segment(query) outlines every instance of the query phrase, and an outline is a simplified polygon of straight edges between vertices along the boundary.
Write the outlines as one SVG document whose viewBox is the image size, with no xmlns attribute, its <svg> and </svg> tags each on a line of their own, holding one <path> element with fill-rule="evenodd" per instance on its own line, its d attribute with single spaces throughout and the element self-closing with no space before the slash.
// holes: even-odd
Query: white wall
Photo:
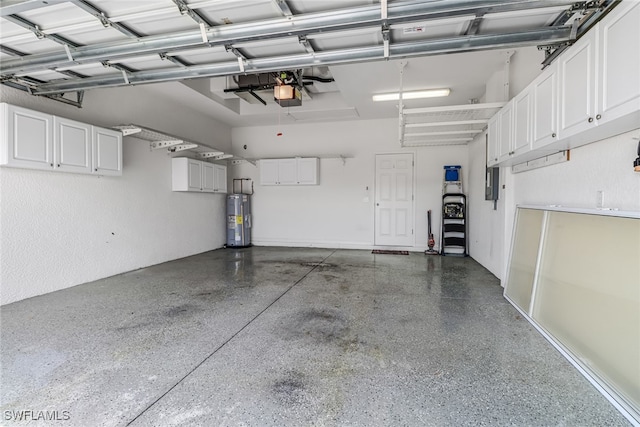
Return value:
<svg viewBox="0 0 640 427">
<path fill-rule="evenodd" d="M 0 302 L 4 304 L 139 268 L 221 247 L 225 240 L 224 196 L 219 194 L 173 193 L 171 189 L 171 164 L 166 152 L 150 151 L 148 142 L 125 136 L 123 143 L 123 175 L 119 177 L 103 177 L 0 167 Z M 198 113 L 181 108 L 178 112 L 168 100 L 144 87 L 99 90 L 86 92 L 83 108 L 79 109 L 50 100 L 32 96 L 3 86 L 0 101 L 106 127 L 120 124 L 135 123 L 199 141 L 211 143 L 222 149 L 230 149 L 231 133 L 230 128 Z"/>
<path fill-rule="evenodd" d="M 406 249 L 424 251 L 427 243 L 427 210 L 432 208 L 434 231 L 438 240 L 444 165 L 461 164 L 466 177 L 467 146 L 443 147 L 400 148 L 397 137 L 398 119 L 354 121 L 258 127 L 233 128 L 233 152 L 248 158 L 269 158 L 304 156 L 311 157 L 322 157 L 320 165 L 320 186 L 259 186 L 259 168 L 247 163 L 230 168 L 234 178 L 252 178 L 255 182 L 255 194 L 253 198 L 253 243 L 259 245 L 315 246 L 326 247 L 372 248 L 374 241 L 375 154 L 410 152 L 415 153 L 415 246 Z M 344 164 L 339 155 L 347 157 Z"/>
<path fill-rule="evenodd" d="M 499 278 L 504 279 L 507 265 L 516 206 L 520 204 L 555 205 L 596 209 L 596 191 L 604 191 L 604 208 L 634 211 L 640 211 L 640 173 L 633 172 L 633 161 L 637 156 L 638 139 L 640 135 L 639 129 L 572 150 L 570 154 L 571 161 L 512 175 L 509 168 L 501 168 L 500 180 L 507 188 L 501 189 L 497 212 L 493 210 L 493 203 L 481 199 L 479 179 L 484 182 L 484 155 L 484 137 L 475 139 L 469 146 L 471 180 L 474 184 L 470 201 L 470 255 Z M 593 243 L 597 246 L 598 230 L 593 230 Z"/>
</svg>

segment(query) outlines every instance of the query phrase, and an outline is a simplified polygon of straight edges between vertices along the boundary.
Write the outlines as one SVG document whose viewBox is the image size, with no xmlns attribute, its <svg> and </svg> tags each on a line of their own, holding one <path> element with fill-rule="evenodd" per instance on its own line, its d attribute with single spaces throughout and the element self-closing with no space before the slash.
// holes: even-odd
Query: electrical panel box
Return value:
<svg viewBox="0 0 640 427">
<path fill-rule="evenodd" d="M 491 168 L 487 168 L 486 173 L 485 196 L 485 200 L 490 200 L 497 201 L 499 197 L 499 167 L 493 167 Z"/>
</svg>

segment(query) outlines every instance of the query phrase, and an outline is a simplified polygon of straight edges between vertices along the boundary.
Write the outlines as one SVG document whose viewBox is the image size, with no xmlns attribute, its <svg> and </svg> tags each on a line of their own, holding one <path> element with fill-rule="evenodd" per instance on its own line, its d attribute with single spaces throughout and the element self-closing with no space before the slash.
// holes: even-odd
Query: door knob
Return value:
<svg viewBox="0 0 640 427">
<path fill-rule="evenodd" d="M 379 206 L 379 203 L 376 203 L 376 206 Z"/>
</svg>

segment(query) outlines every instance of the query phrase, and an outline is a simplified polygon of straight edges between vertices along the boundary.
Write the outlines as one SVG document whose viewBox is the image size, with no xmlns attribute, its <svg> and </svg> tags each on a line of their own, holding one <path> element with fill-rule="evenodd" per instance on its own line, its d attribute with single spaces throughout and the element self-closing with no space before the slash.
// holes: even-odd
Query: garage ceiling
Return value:
<svg viewBox="0 0 640 427">
<path fill-rule="evenodd" d="M 399 60 L 409 61 L 403 76 L 403 90 L 448 87 L 453 93 L 446 99 L 423 101 L 417 106 L 454 105 L 482 95 L 487 78 L 504 63 L 504 51 L 539 46 L 547 51 L 547 62 L 601 18 L 617 1 L 520 0 L 516 1 L 462 0 L 433 1 L 397 0 L 153 0 L 2 0 L 0 4 L 0 70 L 3 84 L 79 106 L 85 90 L 145 84 L 178 103 L 189 104 L 235 126 L 273 123 L 276 115 L 279 121 L 331 120 L 361 117 L 365 118 L 392 117 L 398 113 L 394 107 L 373 105 L 371 94 L 399 90 Z M 292 71 L 308 78 L 303 95 L 303 106 L 284 109 L 277 105 L 268 89 L 240 97 L 228 89 L 237 89 L 240 75 L 277 72 Z"/>
</svg>

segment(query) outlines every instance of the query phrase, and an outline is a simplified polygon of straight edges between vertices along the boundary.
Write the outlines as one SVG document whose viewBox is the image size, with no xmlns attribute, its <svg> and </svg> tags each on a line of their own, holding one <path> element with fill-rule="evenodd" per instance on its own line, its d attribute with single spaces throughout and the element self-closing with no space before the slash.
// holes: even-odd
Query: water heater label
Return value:
<svg viewBox="0 0 640 427">
<path fill-rule="evenodd" d="M 228 215 L 228 228 L 230 229 L 234 229 L 236 225 L 236 216 L 234 215 Z"/>
<path fill-rule="evenodd" d="M 236 223 L 240 225 L 243 224 L 243 217 L 241 216 L 236 216 Z"/>
</svg>

